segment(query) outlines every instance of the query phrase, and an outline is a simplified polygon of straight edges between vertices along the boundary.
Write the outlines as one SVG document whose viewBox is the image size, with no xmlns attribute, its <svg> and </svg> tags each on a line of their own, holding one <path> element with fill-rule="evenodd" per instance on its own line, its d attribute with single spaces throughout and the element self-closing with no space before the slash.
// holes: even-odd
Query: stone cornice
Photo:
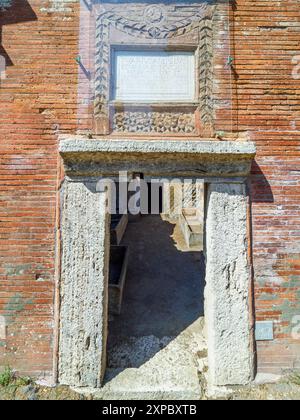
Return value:
<svg viewBox="0 0 300 420">
<path fill-rule="evenodd" d="M 115 174 L 120 171 L 137 172 L 142 172 L 148 175 L 185 176 L 216 176 L 220 177 L 239 176 L 247 176 L 250 171 L 252 161 L 256 153 L 255 143 L 249 142 L 218 141 L 210 140 L 141 140 L 119 139 L 87 139 L 87 137 L 67 135 L 60 138 L 59 152 L 63 159 L 66 174 L 76 176 L 93 176 Z"/>
</svg>

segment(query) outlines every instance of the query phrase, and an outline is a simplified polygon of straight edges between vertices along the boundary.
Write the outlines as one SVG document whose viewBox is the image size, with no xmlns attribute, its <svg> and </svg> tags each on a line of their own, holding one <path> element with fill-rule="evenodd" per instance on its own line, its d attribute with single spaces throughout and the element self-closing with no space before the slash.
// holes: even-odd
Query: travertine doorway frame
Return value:
<svg viewBox="0 0 300 420">
<path fill-rule="evenodd" d="M 106 212 L 107 192 L 97 192 L 96 185 L 101 177 L 116 177 L 121 170 L 130 173 L 144 173 L 146 177 L 204 179 L 207 187 L 206 226 L 206 270 L 205 315 L 208 339 L 209 374 L 212 385 L 232 385 L 249 383 L 253 379 L 254 368 L 253 321 L 251 317 L 251 274 L 249 258 L 249 235 L 247 179 L 255 153 L 255 145 L 247 142 L 190 141 L 176 140 L 171 141 L 89 140 L 83 137 L 70 136 L 61 139 L 60 152 L 63 159 L 66 175 L 63 190 L 62 224 L 61 287 L 59 355 L 59 383 L 82 387 L 101 387 L 106 365 L 109 241 L 109 216 Z"/>
</svg>

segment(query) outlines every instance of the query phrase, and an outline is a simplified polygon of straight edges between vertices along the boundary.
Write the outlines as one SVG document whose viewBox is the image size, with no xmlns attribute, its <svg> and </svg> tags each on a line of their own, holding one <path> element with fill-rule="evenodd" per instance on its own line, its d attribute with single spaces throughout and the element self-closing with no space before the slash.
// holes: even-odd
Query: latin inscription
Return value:
<svg viewBox="0 0 300 420">
<path fill-rule="evenodd" d="M 139 51 L 116 51 L 114 55 L 114 86 L 113 99 L 121 101 L 130 101 L 149 102 L 162 101 L 166 102 L 170 101 L 181 102 L 195 100 L 195 57 L 193 52 Z"/>
</svg>

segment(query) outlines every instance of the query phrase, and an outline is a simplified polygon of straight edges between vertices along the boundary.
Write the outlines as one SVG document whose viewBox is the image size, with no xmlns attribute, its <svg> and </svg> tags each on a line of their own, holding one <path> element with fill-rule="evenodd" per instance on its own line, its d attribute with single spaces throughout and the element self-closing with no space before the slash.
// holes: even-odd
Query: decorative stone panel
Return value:
<svg viewBox="0 0 300 420">
<path fill-rule="evenodd" d="M 96 134 L 106 135 L 116 132 L 141 134 L 150 133 L 164 135 L 179 135 L 198 136 L 212 135 L 214 122 L 213 89 L 213 45 L 216 41 L 213 27 L 216 5 L 210 2 L 163 1 L 159 4 L 146 4 L 122 1 L 115 3 L 105 1 L 98 5 L 96 23 L 96 66 L 95 89 L 95 103 L 94 107 Z M 180 118 L 177 111 L 168 109 L 168 103 L 149 103 L 145 121 L 151 120 L 151 124 L 141 120 L 143 111 L 134 117 L 131 109 L 127 109 L 127 103 L 121 104 L 125 110 L 124 117 L 117 113 L 114 105 L 121 106 L 112 102 L 112 54 L 114 48 L 142 48 L 159 49 L 163 51 L 194 51 L 197 64 L 194 77 L 197 85 L 195 101 L 188 103 L 189 111 Z M 182 122 L 188 120 L 188 127 L 185 131 L 181 128 Z M 194 118 L 190 118 L 190 113 L 194 113 Z M 127 120 L 124 124 L 120 120 Z M 171 119 L 170 114 L 175 114 Z M 138 118 L 138 129 L 136 122 Z M 166 123 L 165 127 L 160 126 Z"/>
<path fill-rule="evenodd" d="M 106 211 L 106 193 L 96 193 L 96 187 L 94 183 L 88 182 L 64 182 L 64 203 L 62 211 L 62 261 L 61 284 L 61 296 L 59 362 L 59 382 L 63 384 L 82 387 L 99 387 L 105 372 L 106 364 L 107 312 L 109 246 L 109 217 Z"/>
<path fill-rule="evenodd" d="M 195 121 L 195 114 L 192 112 L 187 113 L 181 112 L 153 112 L 145 110 L 136 111 L 132 111 L 117 111 L 113 116 L 113 130 L 117 133 L 139 133 L 162 134 L 196 134 Z"/>
</svg>

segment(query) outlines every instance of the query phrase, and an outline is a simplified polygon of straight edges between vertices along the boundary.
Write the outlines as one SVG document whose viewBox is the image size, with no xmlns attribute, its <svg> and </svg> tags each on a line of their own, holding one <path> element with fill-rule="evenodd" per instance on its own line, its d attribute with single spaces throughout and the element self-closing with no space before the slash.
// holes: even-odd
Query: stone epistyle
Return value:
<svg viewBox="0 0 300 420">
<path fill-rule="evenodd" d="M 0 0 L 0 10 L 6 10 L 10 8 L 12 4 L 12 0 Z"/>
<path fill-rule="evenodd" d="M 62 254 L 60 324 L 59 359 L 59 383 L 68 385 L 79 386 L 99 387 L 105 371 L 106 364 L 105 355 L 107 331 L 107 326 L 109 243 L 109 218 L 106 212 L 106 193 L 96 193 L 94 184 L 87 182 L 64 182 L 64 203 L 62 211 Z"/>
<path fill-rule="evenodd" d="M 252 322 L 250 318 L 250 307 L 251 301 L 249 295 L 251 280 L 248 257 L 247 196 L 245 184 L 225 183 L 212 183 L 208 187 L 206 226 L 206 278 L 205 301 L 205 320 L 207 328 L 209 374 L 212 385 L 220 385 L 239 384 L 243 385 L 248 383 L 253 379 L 254 369 L 254 355 Z"/>
</svg>

